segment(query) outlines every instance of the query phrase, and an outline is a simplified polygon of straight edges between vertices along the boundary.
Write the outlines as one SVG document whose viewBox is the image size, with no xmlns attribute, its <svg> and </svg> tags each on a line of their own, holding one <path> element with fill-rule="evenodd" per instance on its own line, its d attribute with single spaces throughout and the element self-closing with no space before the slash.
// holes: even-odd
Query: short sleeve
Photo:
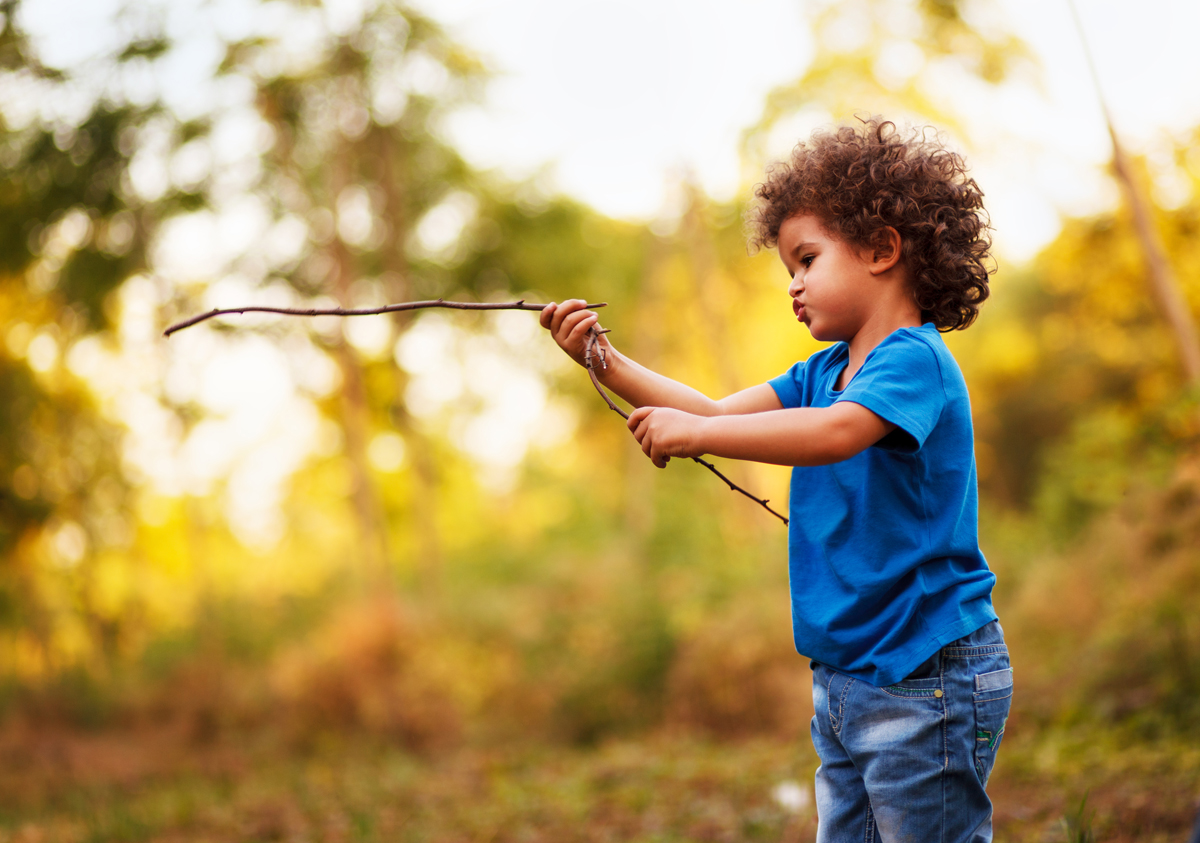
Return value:
<svg viewBox="0 0 1200 843">
<path fill-rule="evenodd" d="M 782 405 L 786 409 L 795 408 L 803 406 L 803 396 L 801 388 L 806 363 L 802 361 L 795 364 L 784 373 L 768 381 L 769 385 L 773 388 Z"/>
<path fill-rule="evenodd" d="M 878 442 L 878 446 L 890 450 L 912 453 L 919 451 L 936 425 L 947 402 L 939 361 L 934 351 L 921 339 L 905 331 L 897 331 L 875 348 L 837 400 L 858 403 L 899 428 Z"/>
</svg>

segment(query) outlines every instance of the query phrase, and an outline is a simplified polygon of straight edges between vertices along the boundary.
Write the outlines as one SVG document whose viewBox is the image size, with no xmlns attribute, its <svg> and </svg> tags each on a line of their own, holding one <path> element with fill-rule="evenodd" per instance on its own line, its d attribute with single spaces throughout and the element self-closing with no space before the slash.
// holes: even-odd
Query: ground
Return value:
<svg viewBox="0 0 1200 843">
<path fill-rule="evenodd" d="M 658 734 L 610 741 L 588 748 L 527 744 L 447 749 L 421 756 L 373 739 L 332 735 L 302 747 L 246 736 L 236 741 L 141 730 L 10 736 L 0 748 L 0 843 L 86 843 L 148 841 L 491 841 L 657 841 L 812 841 L 816 832 L 810 781 L 817 762 L 806 738 L 715 742 L 684 734 Z M 1135 740 L 1113 733 L 1099 738 L 1080 727 L 1014 736 L 1005 742 L 990 788 L 996 807 L 996 840 L 1023 843 L 1087 840 L 1078 828 L 1069 836 L 1066 819 L 1082 817 L 1082 833 L 1090 828 L 1098 841 L 1183 842 L 1200 803 L 1200 746 L 1179 739 Z"/>
</svg>

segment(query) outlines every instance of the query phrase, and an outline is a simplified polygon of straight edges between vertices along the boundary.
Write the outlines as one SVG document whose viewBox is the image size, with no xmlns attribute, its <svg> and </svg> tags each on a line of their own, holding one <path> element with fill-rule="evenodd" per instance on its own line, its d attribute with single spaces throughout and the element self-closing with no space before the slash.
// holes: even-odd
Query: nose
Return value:
<svg viewBox="0 0 1200 843">
<path fill-rule="evenodd" d="M 801 272 L 797 271 L 792 277 L 792 280 L 788 288 L 788 293 L 790 297 L 795 297 L 805 289 Z"/>
</svg>

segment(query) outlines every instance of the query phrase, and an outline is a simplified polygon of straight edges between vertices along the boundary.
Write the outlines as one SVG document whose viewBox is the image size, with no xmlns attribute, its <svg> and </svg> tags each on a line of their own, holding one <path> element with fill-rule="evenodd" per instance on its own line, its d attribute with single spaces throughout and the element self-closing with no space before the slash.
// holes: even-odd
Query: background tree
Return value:
<svg viewBox="0 0 1200 843">
<path fill-rule="evenodd" d="M 814 55 L 803 74 L 793 82 L 780 85 L 769 94 L 759 121 L 745 133 L 746 165 L 756 173 L 767 160 L 772 128 L 791 129 L 797 115 L 809 115 L 810 122 L 843 121 L 862 113 L 883 114 L 892 119 L 934 124 L 968 137 L 971 126 L 965 118 L 963 103 L 982 91 L 1015 78 L 1032 76 L 1036 68 L 1029 49 L 1007 24 L 997 3 L 954 0 L 856 0 L 813 4 L 809 16 Z"/>
<path fill-rule="evenodd" d="M 34 673 L 53 667 L 62 653 L 99 647 L 111 656 L 121 643 L 126 608 L 99 597 L 94 586 L 103 558 L 128 548 L 134 531 L 121 459 L 122 431 L 99 412 L 94 398 L 78 376 L 99 344 L 110 341 L 119 306 L 115 294 L 126 280 L 147 267 L 147 248 L 161 219 L 197 205 L 197 195 L 171 188 L 150 199 L 139 192 L 132 165 L 150 126 L 162 141 L 166 153 L 204 130 L 173 119 L 157 102 L 133 103 L 123 95 L 124 76 L 152 64 L 168 46 L 161 39 L 136 33 L 114 52 L 72 72 L 44 65 L 21 27 L 18 0 L 8 0 L 0 5 L 0 83 L 6 91 L 0 110 L 0 164 L 5 172 L 0 197 L 0 387 L 4 399 L 0 425 L 0 658 L 25 662 Z"/>
</svg>

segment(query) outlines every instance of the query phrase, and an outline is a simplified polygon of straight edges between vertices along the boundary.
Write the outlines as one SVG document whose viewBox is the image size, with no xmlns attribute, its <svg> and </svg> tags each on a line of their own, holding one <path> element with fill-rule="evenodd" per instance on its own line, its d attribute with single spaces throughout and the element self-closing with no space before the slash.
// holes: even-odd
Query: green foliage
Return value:
<svg viewBox="0 0 1200 843">
<path fill-rule="evenodd" d="M 135 59 L 154 60 L 165 54 L 170 49 L 171 44 L 167 39 L 159 37 L 136 40 L 126 45 L 116 57 L 117 62 L 125 62 Z"/>
<path fill-rule="evenodd" d="M 123 280 L 144 265 L 144 238 L 139 236 L 121 180 L 130 160 L 129 151 L 120 150 L 121 138 L 152 114 L 154 110 L 97 103 L 92 112 L 76 126 L 35 126 L 24 129 L 7 128 L 0 139 L 0 151 L 9 174 L 0 195 L 0 271 L 14 276 L 27 273 L 43 254 L 58 230 L 61 247 L 46 257 L 54 298 L 59 306 L 76 308 L 91 329 L 104 328 L 108 319 L 103 305 L 106 297 Z M 68 231 L 61 230 L 69 216 Z"/>
<path fill-rule="evenodd" d="M 0 113 L 0 262 L 0 386 L 5 398 L 0 419 L 0 663 L 7 672 L 20 657 L 35 674 L 57 661 L 64 639 L 82 636 L 107 659 L 120 644 L 127 620 L 116 606 L 100 607 L 97 557 L 126 543 L 133 530 L 128 481 L 121 467 L 121 429 L 102 413 L 91 391 L 66 364 L 73 351 L 90 357 L 112 337 L 116 293 L 129 278 L 147 268 L 147 247 L 163 218 L 196 202 L 170 186 L 158 199 L 149 200 L 134 190 L 130 172 L 149 123 L 169 132 L 173 120 L 156 102 L 127 102 L 117 88 L 100 95 L 72 75 L 80 71 L 46 67 L 38 58 L 36 47 L 18 27 L 15 2 L 5 2 L 0 43 L 0 78 L 22 118 Z M 141 41 L 122 46 L 100 65 L 128 60 L 152 61 L 166 50 L 166 42 Z"/>
<path fill-rule="evenodd" d="M 1096 837 L 1092 829 L 1092 818 L 1095 812 L 1087 813 L 1087 797 L 1086 793 L 1075 813 L 1064 818 L 1063 825 L 1068 843 L 1095 843 Z"/>
</svg>

